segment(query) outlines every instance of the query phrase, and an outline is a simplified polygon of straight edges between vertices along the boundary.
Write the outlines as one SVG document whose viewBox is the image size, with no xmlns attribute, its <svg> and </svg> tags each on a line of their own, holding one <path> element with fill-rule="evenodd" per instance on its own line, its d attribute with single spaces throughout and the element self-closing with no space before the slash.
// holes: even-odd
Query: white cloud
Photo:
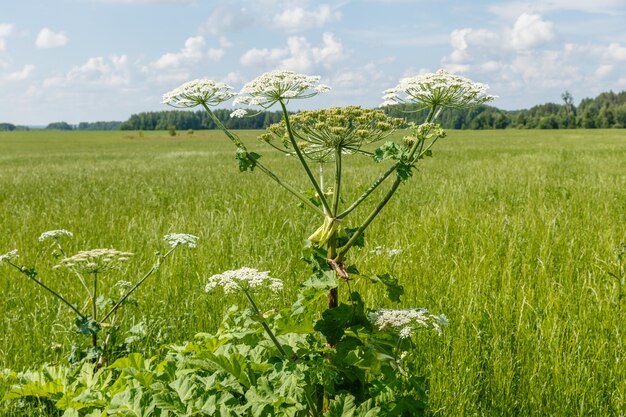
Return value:
<svg viewBox="0 0 626 417">
<path fill-rule="evenodd" d="M 540 15 L 534 14 L 522 13 L 515 22 L 511 34 L 511 44 L 515 49 L 522 50 L 530 50 L 542 46 L 551 41 L 555 38 L 554 25 L 550 22 L 544 21 Z"/>
<path fill-rule="evenodd" d="M 67 87 L 76 86 L 111 87 L 120 87 L 130 85 L 130 70 L 127 55 L 115 55 L 106 60 L 103 56 L 89 58 L 84 64 L 73 67 L 65 76 L 48 78 L 44 80 L 43 87 L 54 87 L 58 86 Z"/>
<path fill-rule="evenodd" d="M 0 52 L 2 52 L 6 50 L 6 39 L 4 38 L 7 38 L 13 34 L 14 30 L 14 25 L 10 24 L 0 24 Z"/>
<path fill-rule="evenodd" d="M 13 34 L 14 29 L 14 25 L 10 24 L 8 24 L 2 23 L 4 24 L 0 24 L 0 38 L 4 38 L 9 36 Z"/>
<path fill-rule="evenodd" d="M 334 64 L 344 59 L 346 54 L 342 44 L 332 33 L 327 32 L 323 34 L 323 45 L 320 47 L 313 47 L 304 36 L 290 36 L 287 40 L 287 46 L 283 48 L 261 49 L 253 48 L 244 53 L 240 59 L 240 63 L 244 66 L 255 66 L 267 69 L 288 69 L 303 72 L 307 72 L 320 67 L 330 68 Z"/>
<path fill-rule="evenodd" d="M 68 43 L 69 39 L 64 32 L 55 32 L 46 27 L 39 32 L 39 33 L 36 39 L 35 43 L 38 48 L 52 48 L 63 47 Z"/>
<path fill-rule="evenodd" d="M 6 74 L 1 76 L 2 80 L 7 81 L 22 81 L 27 79 L 35 68 L 35 65 L 26 64 L 22 70 Z"/>
<path fill-rule="evenodd" d="M 161 69 L 176 68 L 199 62 L 205 54 L 204 49 L 206 44 L 204 38 L 201 36 L 195 36 L 187 39 L 181 51 L 174 53 L 167 53 L 163 55 L 153 64 L 156 69 Z M 206 52 L 206 56 L 210 59 L 216 61 L 221 59 L 224 53 L 223 49 L 217 49 L 211 48 Z"/>
<path fill-rule="evenodd" d="M 537 0 L 533 1 L 513 1 L 494 3 L 488 6 L 487 10 L 495 15 L 509 19 L 518 16 L 523 13 L 543 13 L 563 11 L 575 11 L 594 14 L 618 14 L 626 11 L 625 5 L 622 0 L 596 0 L 592 1 L 586 0 Z"/>
<path fill-rule="evenodd" d="M 307 9 L 303 7 L 289 7 L 274 15 L 272 19 L 273 26 L 290 33 L 300 32 L 311 28 L 322 27 L 327 24 L 341 19 L 341 12 L 337 10 L 333 10 L 328 4 L 322 4 L 316 9 Z"/>
</svg>

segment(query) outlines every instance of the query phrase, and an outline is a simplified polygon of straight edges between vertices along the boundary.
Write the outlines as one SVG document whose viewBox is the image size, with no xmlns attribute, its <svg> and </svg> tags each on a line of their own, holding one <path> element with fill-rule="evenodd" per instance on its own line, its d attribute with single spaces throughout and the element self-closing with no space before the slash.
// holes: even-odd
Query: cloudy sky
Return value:
<svg viewBox="0 0 626 417">
<path fill-rule="evenodd" d="M 525 1 L 471 0 L 325 0 L 214 0 L 0 0 L 0 122 L 35 125 L 58 121 L 126 120 L 133 112 L 167 109 L 160 103 L 162 94 L 186 81 L 197 78 L 212 78 L 239 87 L 266 70 L 287 69 L 318 75 L 334 89 L 329 94 L 296 103 L 299 109 L 352 104 L 374 107 L 381 102 L 381 92 L 403 77 L 444 69 L 491 85 L 490 93 L 500 96 L 495 105 L 505 109 L 520 109 L 547 102 L 560 102 L 561 93 L 568 89 L 576 101 L 609 90 L 626 91 L 626 0 L 533 0 Z"/>
</svg>

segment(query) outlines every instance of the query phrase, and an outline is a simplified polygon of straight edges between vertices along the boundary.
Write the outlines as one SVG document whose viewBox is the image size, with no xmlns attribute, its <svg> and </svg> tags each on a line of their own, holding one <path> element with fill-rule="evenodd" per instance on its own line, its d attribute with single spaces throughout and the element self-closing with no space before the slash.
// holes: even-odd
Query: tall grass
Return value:
<svg viewBox="0 0 626 417">
<path fill-rule="evenodd" d="M 443 337 L 424 336 L 416 348 L 423 353 L 423 368 L 429 379 L 430 413 L 440 416 L 584 415 L 626 416 L 626 300 L 619 304 L 617 282 L 601 270 L 601 260 L 611 259 L 613 246 L 626 239 L 626 133 L 620 130 L 453 132 L 436 146 L 434 157 L 426 159 L 368 232 L 366 247 L 352 254 L 366 274 L 392 270 L 406 287 L 403 305 L 425 307 L 448 316 L 450 324 Z M 0 134 L 0 254 L 17 247 L 23 260 L 36 260 L 44 279 L 70 296 L 81 285 L 49 267 L 37 237 L 42 231 L 64 228 L 75 232 L 71 250 L 110 247 L 137 253 L 128 271 L 147 270 L 164 234 L 174 232 L 193 233 L 203 238 L 197 250 L 187 256 L 181 251 L 136 294 L 140 306 L 124 312 L 125 327 L 144 320 L 149 332 L 139 348 L 154 353 L 161 342 L 179 342 L 192 338 L 195 333 L 214 329 L 229 301 L 202 292 L 207 276 L 245 265 L 269 271 L 287 281 L 283 299 L 263 300 L 265 308 L 288 304 L 308 272 L 299 258 L 300 242 L 319 225 L 292 198 L 259 173 L 239 174 L 231 145 L 217 132 L 198 132 L 173 138 L 162 132 L 139 134 L 130 132 L 94 133 L 15 132 Z M 1 267 L 0 367 L 21 369 L 64 358 L 75 340 L 69 312 L 20 275 Z M 297 167 L 294 161 L 256 145 L 266 164 L 305 188 L 306 181 L 295 177 Z M 375 176 L 370 163 L 358 163 L 347 172 L 355 197 Z M 393 259 L 369 252 L 378 244 L 404 250 Z M 368 302 L 387 306 L 382 289 L 371 287 Z M 241 133 L 253 145 L 256 132 Z M 371 284 L 357 282 L 361 291 Z M 365 216 L 367 206 L 355 214 Z"/>
</svg>

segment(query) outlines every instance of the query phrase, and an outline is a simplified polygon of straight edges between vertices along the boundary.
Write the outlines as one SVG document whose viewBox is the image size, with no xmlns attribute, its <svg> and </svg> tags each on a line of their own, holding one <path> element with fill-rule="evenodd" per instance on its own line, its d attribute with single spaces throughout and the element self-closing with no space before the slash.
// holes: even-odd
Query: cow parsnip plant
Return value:
<svg viewBox="0 0 626 417">
<path fill-rule="evenodd" d="M 351 288 L 353 280 L 364 279 L 385 286 L 390 301 L 399 302 L 404 290 L 392 273 L 365 274 L 350 262 L 350 249 L 363 245 L 364 233 L 403 184 L 410 180 L 420 160 L 431 154 L 432 147 L 446 132 L 434 122 L 445 108 L 466 108 L 495 99 L 486 93 L 487 86 L 443 71 L 405 79 L 384 94 L 385 104 L 410 102 L 430 111 L 423 125 L 409 125 L 409 134 L 399 143 L 387 141 L 372 151 L 370 145 L 384 140 L 403 125 L 404 121 L 386 116 L 382 111 L 351 106 L 290 114 L 286 108 L 292 100 L 308 99 L 329 91 L 318 77 L 287 71 L 269 71 L 250 82 L 237 95 L 229 85 L 209 80 L 194 80 L 164 95 L 163 103 L 180 108 L 203 107 L 235 147 L 240 172 L 259 170 L 298 199 L 320 222 L 301 250 L 312 271 L 303 281 L 296 301 L 286 308 L 259 305 L 255 295 L 260 291 L 281 291 L 282 280 L 250 267 L 231 270 L 209 277 L 205 291 L 243 294 L 250 307 L 231 306 L 216 334 L 198 334 L 195 341 L 172 347 L 164 359 L 144 358 L 137 352 L 100 369 L 88 362 L 80 368 L 45 367 L 36 372 L 17 373 L 5 370 L 4 377 L 13 387 L 4 398 L 10 400 L 34 398 L 63 412 L 63 416 L 313 416 L 339 417 L 420 416 L 426 407 L 426 383 L 414 341 L 418 331 L 440 333 L 447 322 L 445 315 L 433 314 L 423 308 L 381 309 L 366 307 L 362 296 Z M 297 159 L 313 191 L 299 189 L 261 162 L 261 155 L 250 151 L 236 133 L 226 129 L 210 108 L 234 98 L 236 104 L 266 109 L 279 105 L 284 115 L 281 122 L 270 127 L 259 139 Z M 374 167 L 380 166 L 379 176 L 352 202 L 343 195 L 346 163 L 357 157 L 370 159 Z M 365 218 L 351 220 L 355 209 L 362 205 L 371 207 Z M 385 185 L 389 188 L 376 201 L 374 191 Z M 236 109 L 231 116 L 244 118 L 247 110 Z M 13 263 L 15 254 L 11 251 L 0 259 Z M 328 307 L 320 313 L 319 304 L 324 299 Z"/>
</svg>

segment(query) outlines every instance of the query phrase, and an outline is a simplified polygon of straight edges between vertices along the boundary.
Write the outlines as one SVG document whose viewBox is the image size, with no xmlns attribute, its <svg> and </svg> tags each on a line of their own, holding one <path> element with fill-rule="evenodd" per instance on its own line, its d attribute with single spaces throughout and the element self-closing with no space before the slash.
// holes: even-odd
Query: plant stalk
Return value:
<svg viewBox="0 0 626 417">
<path fill-rule="evenodd" d="M 283 357 L 287 357 L 287 354 L 284 349 L 271 330 L 264 319 L 262 318 L 263 316 L 255 302 L 247 290 L 243 290 L 245 295 L 252 307 L 254 311 L 257 316 L 261 317 L 261 324 L 268 335 Z"/>
<path fill-rule="evenodd" d="M 216 124 L 220 130 L 222 130 L 230 140 L 234 143 L 237 148 L 242 150 L 246 153 L 246 157 L 252 161 L 259 169 L 297 198 L 307 206 L 319 214 L 325 217 L 325 213 L 320 208 L 315 205 L 305 196 L 292 186 L 284 182 L 274 173 L 255 158 L 247 149 L 238 137 L 229 131 L 214 114 L 206 104 L 202 104 L 209 115 Z"/>
<path fill-rule="evenodd" d="M 339 264 L 343 263 L 346 255 L 349 250 L 357 241 L 366 229 L 386 205 L 397 190 L 402 181 L 398 175 L 393 183 L 391 187 L 384 197 L 368 216 L 364 222 L 359 227 L 346 244 L 338 252 L 335 258 L 333 258 L 335 262 Z M 413 145 L 407 157 L 410 162 L 413 158 L 419 146 L 420 142 L 418 139 Z M 430 110 L 425 122 L 426 123 L 430 123 L 434 116 L 437 109 L 434 105 Z"/>
</svg>

